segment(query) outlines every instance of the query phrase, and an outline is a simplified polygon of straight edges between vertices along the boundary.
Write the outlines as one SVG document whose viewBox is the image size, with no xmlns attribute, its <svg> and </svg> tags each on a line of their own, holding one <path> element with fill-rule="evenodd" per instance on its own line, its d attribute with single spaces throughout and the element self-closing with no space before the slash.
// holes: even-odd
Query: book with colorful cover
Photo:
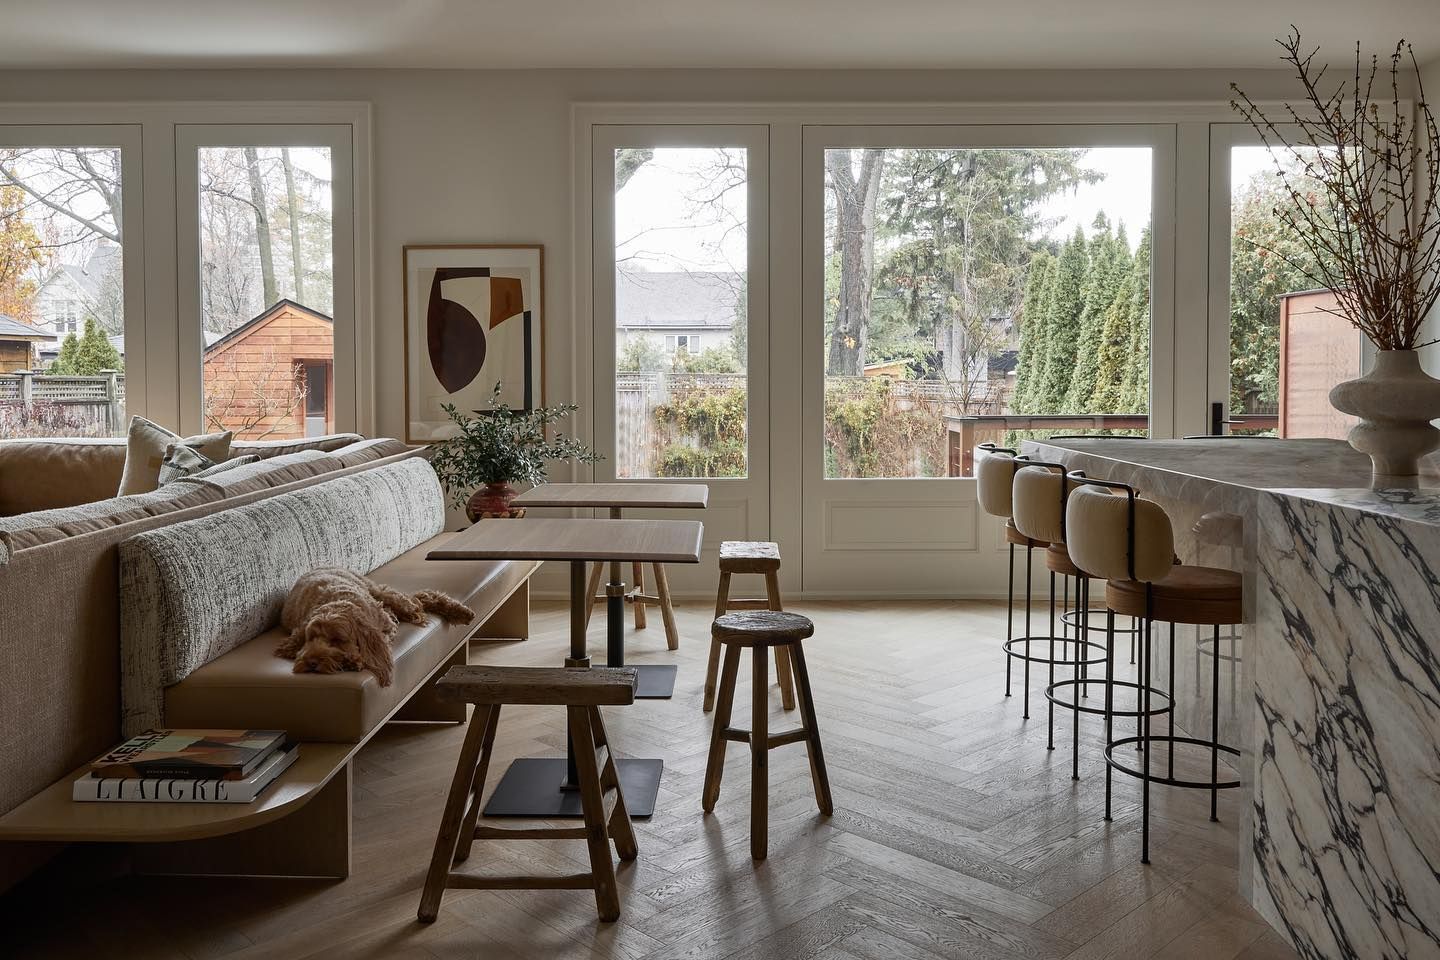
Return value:
<svg viewBox="0 0 1440 960">
<path fill-rule="evenodd" d="M 273 752 L 249 776 L 239 780 L 180 778 L 106 778 L 92 775 L 77 777 L 72 786 L 72 800 L 86 802 L 228 803 L 251 803 L 298 758 L 299 744 L 291 743 Z"/>
<path fill-rule="evenodd" d="M 166 729 L 145 731 L 91 763 L 91 775 L 96 778 L 169 779 L 221 779 L 240 780 L 250 776 L 263 761 L 285 742 L 285 732 L 277 730 L 239 730 Z"/>
</svg>

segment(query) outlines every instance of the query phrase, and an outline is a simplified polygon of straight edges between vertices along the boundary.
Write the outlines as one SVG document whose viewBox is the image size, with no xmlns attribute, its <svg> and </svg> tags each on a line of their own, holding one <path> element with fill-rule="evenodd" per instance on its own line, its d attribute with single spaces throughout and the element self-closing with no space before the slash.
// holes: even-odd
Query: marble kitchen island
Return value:
<svg viewBox="0 0 1440 960">
<path fill-rule="evenodd" d="M 1100 478 L 1128 482 L 1165 507 L 1174 524 L 1181 561 L 1237 569 L 1244 575 L 1245 621 L 1215 646 L 1207 632 L 1178 631 L 1176 661 L 1177 725 L 1209 732 L 1210 670 L 1222 670 L 1221 740 L 1242 749 L 1239 774 L 1246 796 L 1239 851 L 1242 890 L 1259 911 L 1307 957 L 1440 957 L 1440 571 L 1440 476 L 1432 467 L 1417 481 L 1372 484 L 1370 463 L 1342 441 L 1223 438 L 1179 441 L 1089 438 L 1024 442 L 1024 451 Z"/>
</svg>

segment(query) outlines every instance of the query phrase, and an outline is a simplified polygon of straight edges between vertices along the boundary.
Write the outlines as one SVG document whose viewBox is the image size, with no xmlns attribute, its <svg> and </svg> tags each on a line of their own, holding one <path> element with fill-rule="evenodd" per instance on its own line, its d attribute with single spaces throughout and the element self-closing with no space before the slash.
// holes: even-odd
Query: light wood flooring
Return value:
<svg viewBox="0 0 1440 960">
<path fill-rule="evenodd" d="M 267 958 L 729 958 L 801 960 L 1144 958 L 1275 958 L 1295 956 L 1235 892 L 1237 796 L 1222 794 L 1221 823 L 1208 823 L 1208 793 L 1156 789 L 1150 867 L 1139 864 L 1139 784 L 1117 776 L 1115 821 L 1104 824 L 1099 718 L 1086 718 L 1081 741 L 1081 781 L 1070 779 L 1070 716 L 1056 713 L 1056 751 L 1047 751 L 1042 673 L 1033 676 L 1032 719 L 1021 720 L 1021 697 L 1004 698 L 1003 605 L 981 603 L 806 603 L 794 608 L 815 618 L 818 633 L 806 646 L 835 800 L 833 819 L 817 815 L 802 745 L 771 752 L 770 859 L 756 865 L 748 848 L 748 754 L 732 743 L 720 803 L 709 818 L 699 808 L 710 721 L 699 709 L 711 608 L 696 601 L 680 606 L 682 648 L 667 654 L 657 610 L 648 629 L 628 638 L 632 662 L 679 662 L 676 698 L 607 709 L 607 723 L 621 755 L 664 757 L 666 769 L 657 815 L 636 824 L 641 858 L 619 870 L 623 914 L 616 924 L 600 924 L 590 891 L 448 891 L 434 925 L 414 921 L 422 880 L 463 730 L 455 727 L 393 725 L 375 738 L 357 760 L 353 872 L 346 882 L 106 877 L 104 851 L 74 851 L 0 901 L 0 955 L 7 957 Z M 503 713 L 490 785 L 511 757 L 563 752 L 562 711 L 511 707 Z M 525 874 L 538 865 L 569 873 L 586 869 L 583 843 L 478 844 L 465 869 Z M 476 643 L 475 662 L 558 665 L 566 646 L 566 615 L 559 603 L 536 604 L 533 639 L 522 643 Z M 748 723 L 748 670 L 742 670 L 734 723 Z M 790 726 L 773 685 L 771 731 Z M 592 654 L 603 650 L 603 617 L 598 609 L 591 630 Z"/>
</svg>

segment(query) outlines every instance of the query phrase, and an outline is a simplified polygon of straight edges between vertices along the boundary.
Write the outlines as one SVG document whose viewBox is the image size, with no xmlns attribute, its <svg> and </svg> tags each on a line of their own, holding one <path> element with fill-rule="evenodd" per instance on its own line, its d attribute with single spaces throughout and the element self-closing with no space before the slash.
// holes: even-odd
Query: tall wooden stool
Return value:
<svg viewBox="0 0 1440 960">
<path fill-rule="evenodd" d="M 609 846 L 612 839 L 621 860 L 635 860 L 638 850 L 616 769 L 613 753 L 598 707 L 633 703 L 636 684 L 635 668 L 564 668 L 454 666 L 435 684 L 440 699 L 476 704 L 451 784 L 418 911 L 419 921 L 432 922 L 436 918 L 445 888 L 488 889 L 594 889 L 600 920 L 615 921 L 621 912 Z M 565 706 L 575 765 L 568 777 L 581 793 L 584 826 L 571 828 L 502 828 L 476 825 L 502 704 Z M 452 866 L 467 859 L 473 842 L 483 839 L 539 840 L 544 839 L 574 839 L 587 841 L 592 872 L 572 875 L 480 876 L 450 871 Z M 606 747 L 603 767 L 597 761 L 597 748 Z"/>
<path fill-rule="evenodd" d="M 720 548 L 719 561 L 720 576 L 715 613 L 716 619 L 733 610 L 760 610 L 779 611 L 783 610 L 778 582 L 781 560 L 778 544 L 772 542 L 748 541 L 723 541 Z M 777 680 L 780 686 L 783 710 L 793 710 L 796 704 L 793 679 L 788 646 L 775 646 Z M 763 598 L 729 598 L 731 577 L 735 574 L 755 574 L 764 576 L 767 597 Z M 712 637 L 704 688 L 703 711 L 708 712 L 713 708 L 720 655 L 720 641 Z"/>
<path fill-rule="evenodd" d="M 702 798 L 703 810 L 712 812 L 719 795 L 728 740 L 750 744 L 752 762 L 751 823 L 751 849 L 753 859 L 764 860 L 767 854 L 768 810 L 768 752 L 779 746 L 805 741 L 819 811 L 826 816 L 833 815 L 833 804 L 801 641 L 813 635 L 814 624 L 804 616 L 776 611 L 728 613 L 716 619 L 712 626 L 712 640 L 726 647 Z M 768 647 L 785 648 L 793 665 L 802 726 L 775 735 L 768 732 Z M 752 728 L 747 731 L 729 726 L 741 651 L 744 647 L 752 648 Z"/>
</svg>

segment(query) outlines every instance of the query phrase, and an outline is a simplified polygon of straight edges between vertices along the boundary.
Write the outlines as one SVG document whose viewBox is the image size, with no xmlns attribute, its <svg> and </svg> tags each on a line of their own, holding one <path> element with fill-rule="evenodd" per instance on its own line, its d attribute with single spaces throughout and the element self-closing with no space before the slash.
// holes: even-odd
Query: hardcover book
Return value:
<svg viewBox="0 0 1440 960">
<path fill-rule="evenodd" d="M 92 763 L 91 775 L 98 778 L 201 779 L 245 779 L 284 742 L 285 732 L 276 730 L 220 730 L 177 729 L 173 730 L 149 730 L 129 740 Z"/>
<path fill-rule="evenodd" d="M 72 786 L 72 800 L 94 802 L 229 803 L 246 803 L 254 800 L 298 757 L 299 745 L 291 743 L 283 750 L 273 751 L 259 767 L 247 777 L 239 780 L 182 778 L 105 778 L 94 775 L 77 777 Z"/>
</svg>

